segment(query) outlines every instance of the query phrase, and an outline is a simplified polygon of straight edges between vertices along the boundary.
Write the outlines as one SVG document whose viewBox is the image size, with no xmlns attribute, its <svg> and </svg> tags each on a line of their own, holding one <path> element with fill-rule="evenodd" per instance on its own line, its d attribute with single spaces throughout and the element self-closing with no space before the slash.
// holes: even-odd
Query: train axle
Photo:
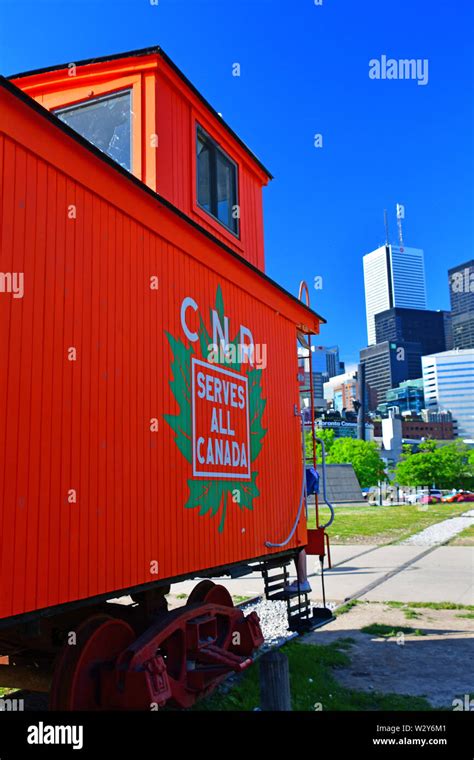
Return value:
<svg viewBox="0 0 474 760">
<path fill-rule="evenodd" d="M 256 612 L 246 615 L 238 608 L 234 607 L 230 595 L 224 587 L 203 580 L 194 590 L 185 607 L 159 615 L 138 637 L 130 624 L 124 620 L 103 614 L 90 616 L 76 629 L 76 645 L 64 644 L 56 662 L 49 705 L 54 710 L 155 710 L 167 705 L 184 708 L 191 707 L 197 699 L 213 690 L 218 683 L 233 672 L 241 672 L 253 663 L 252 654 L 264 642 Z"/>
</svg>

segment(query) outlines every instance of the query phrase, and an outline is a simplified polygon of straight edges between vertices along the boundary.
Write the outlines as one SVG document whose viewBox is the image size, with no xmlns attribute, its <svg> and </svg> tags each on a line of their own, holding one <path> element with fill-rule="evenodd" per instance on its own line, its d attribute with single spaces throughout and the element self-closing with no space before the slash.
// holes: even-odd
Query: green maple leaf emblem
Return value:
<svg viewBox="0 0 474 760">
<path fill-rule="evenodd" d="M 224 528 L 228 505 L 234 503 L 242 510 L 253 510 L 253 501 L 260 493 L 256 484 L 258 472 L 253 470 L 249 481 L 225 479 L 221 480 L 215 478 L 207 480 L 194 478 L 188 480 L 189 496 L 184 508 L 199 509 L 199 516 L 209 515 L 213 517 L 220 514 L 218 531 L 222 532 Z M 166 333 L 173 355 L 171 366 L 172 374 L 170 386 L 179 407 L 179 413 L 175 415 L 168 414 L 163 416 L 174 432 L 176 445 L 186 460 L 192 462 L 191 360 L 195 352 L 192 344 L 187 347 L 183 341 Z M 262 417 L 267 402 L 262 397 L 262 370 L 250 368 L 247 374 L 250 429 L 250 461 L 254 462 L 261 450 L 264 437 L 267 431 L 262 427 Z M 241 372 L 242 366 L 239 362 L 239 333 L 229 345 L 230 347 L 224 365 L 215 360 L 215 365 Z M 212 342 L 201 314 L 198 335 L 198 342 L 203 360 L 207 358 Z M 218 285 L 216 296 L 216 310 L 222 325 L 224 323 L 224 307 L 221 289 Z M 212 321 L 212 308 L 210 311 Z"/>
</svg>

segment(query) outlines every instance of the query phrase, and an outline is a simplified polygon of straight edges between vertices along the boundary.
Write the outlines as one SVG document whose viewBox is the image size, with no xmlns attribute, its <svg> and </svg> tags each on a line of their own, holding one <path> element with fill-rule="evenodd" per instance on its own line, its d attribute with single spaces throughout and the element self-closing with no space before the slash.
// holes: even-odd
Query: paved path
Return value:
<svg viewBox="0 0 474 760">
<path fill-rule="evenodd" d="M 349 598 L 354 597 L 371 601 L 448 601 L 464 604 L 474 604 L 474 547 L 454 546 L 437 546 L 429 548 L 410 545 L 393 545 L 380 547 L 367 545 L 333 545 L 331 549 L 333 568 L 324 572 L 327 602 L 338 604 Z M 233 596 L 253 597 L 263 593 L 263 582 L 259 574 L 254 573 L 239 579 L 224 578 L 218 581 L 227 587 Z M 321 579 L 319 575 L 319 560 L 314 557 L 308 557 L 308 572 L 313 591 L 310 596 L 315 603 L 321 602 Z M 174 585 L 172 589 L 173 595 L 188 594 L 197 582 L 193 580 Z"/>
<path fill-rule="evenodd" d="M 430 601 L 434 602 L 447 601 L 469 605 L 474 605 L 474 547 L 459 547 L 441 546 L 423 556 L 404 570 L 365 594 L 363 598 L 369 601 L 395 600 L 400 601 Z M 392 547 L 387 547 L 386 552 Z"/>
<path fill-rule="evenodd" d="M 400 543 L 404 545 L 429 546 L 440 545 L 449 541 L 449 540 L 474 524 L 474 510 L 470 510 L 460 515 L 434 524 L 411 536 Z"/>
</svg>

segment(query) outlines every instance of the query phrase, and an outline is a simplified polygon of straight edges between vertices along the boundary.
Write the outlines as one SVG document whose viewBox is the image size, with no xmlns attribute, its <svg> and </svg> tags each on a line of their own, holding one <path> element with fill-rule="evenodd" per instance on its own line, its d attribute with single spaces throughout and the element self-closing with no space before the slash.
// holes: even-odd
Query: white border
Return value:
<svg viewBox="0 0 474 760">
<path fill-rule="evenodd" d="M 224 479 L 242 479 L 251 480 L 250 443 L 249 397 L 248 390 L 248 378 L 235 372 L 220 367 L 220 366 L 192 358 L 191 361 L 191 375 L 192 429 L 193 472 L 193 476 L 206 477 Z M 195 365 L 199 365 L 217 372 L 237 378 L 240 382 L 244 382 L 245 386 L 246 399 L 247 435 L 248 474 L 236 473 L 231 473 L 227 474 L 220 472 L 216 473 L 208 472 L 200 472 L 196 470 L 196 458 L 195 413 L 194 395 L 195 389 L 195 373 L 194 369 Z"/>
</svg>

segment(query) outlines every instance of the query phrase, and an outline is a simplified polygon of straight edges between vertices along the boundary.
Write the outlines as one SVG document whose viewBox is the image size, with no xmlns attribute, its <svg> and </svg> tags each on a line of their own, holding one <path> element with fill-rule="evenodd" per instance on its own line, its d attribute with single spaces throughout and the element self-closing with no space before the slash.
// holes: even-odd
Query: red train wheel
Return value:
<svg viewBox="0 0 474 760">
<path fill-rule="evenodd" d="M 76 645 L 65 644 L 55 665 L 50 697 L 50 710 L 92 710 L 103 709 L 108 706 L 100 704 L 99 685 L 97 676 L 99 664 L 113 660 L 133 642 L 136 637 L 134 631 L 125 621 L 105 615 L 94 615 L 83 622 L 76 630 Z"/>
<path fill-rule="evenodd" d="M 203 603 L 204 599 L 211 589 L 215 587 L 215 584 L 210 580 L 206 579 L 201 581 L 192 589 L 191 593 L 188 598 L 186 604 L 187 606 L 198 603 Z"/>
<path fill-rule="evenodd" d="M 225 586 L 217 584 L 215 584 L 212 589 L 209 590 L 205 597 L 204 602 L 207 604 L 211 604 L 218 605 L 226 607 L 234 607 L 233 601 L 231 595 Z"/>
<path fill-rule="evenodd" d="M 198 603 L 203 604 L 212 604 L 221 605 L 227 607 L 232 607 L 234 606 L 231 595 L 225 587 L 206 579 L 197 584 L 193 589 L 188 599 L 186 604 L 190 605 Z"/>
</svg>

